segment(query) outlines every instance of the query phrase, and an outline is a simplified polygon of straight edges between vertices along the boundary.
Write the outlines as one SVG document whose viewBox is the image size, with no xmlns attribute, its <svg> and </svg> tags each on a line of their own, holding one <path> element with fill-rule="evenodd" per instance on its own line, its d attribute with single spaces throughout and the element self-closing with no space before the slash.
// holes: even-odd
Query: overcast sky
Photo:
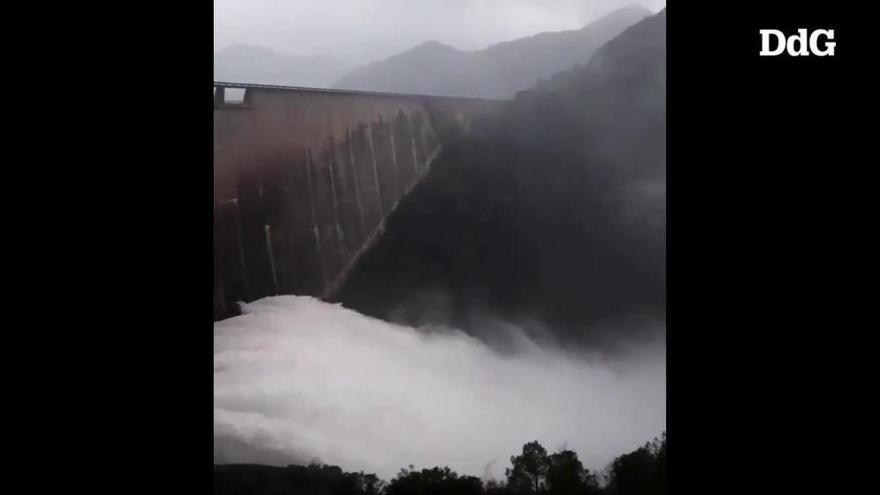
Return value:
<svg viewBox="0 0 880 495">
<path fill-rule="evenodd" d="M 579 28 L 601 15 L 628 4 L 638 3 L 656 12 L 667 3 L 663 0 L 214 0 L 214 47 L 218 50 L 235 43 L 258 45 L 293 55 L 330 55 L 356 62 L 361 62 L 384 58 L 428 40 L 435 40 L 466 50 L 483 48 L 493 43 L 544 32 Z"/>
</svg>

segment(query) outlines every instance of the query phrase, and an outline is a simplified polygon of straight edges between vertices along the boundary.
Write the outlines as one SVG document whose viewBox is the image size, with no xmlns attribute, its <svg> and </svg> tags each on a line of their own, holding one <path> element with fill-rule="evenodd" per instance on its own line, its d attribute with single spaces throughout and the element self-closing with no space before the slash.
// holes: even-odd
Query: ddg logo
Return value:
<svg viewBox="0 0 880 495">
<path fill-rule="evenodd" d="M 777 56 L 786 51 L 791 56 L 808 56 L 812 54 L 816 56 L 834 56 L 836 43 L 834 39 L 834 30 L 818 29 L 809 34 L 807 29 L 797 29 L 798 34 L 788 37 L 781 31 L 774 29 L 763 29 L 759 30 L 761 36 L 762 46 L 759 56 Z M 824 38 L 824 42 L 820 48 L 821 39 Z"/>
</svg>

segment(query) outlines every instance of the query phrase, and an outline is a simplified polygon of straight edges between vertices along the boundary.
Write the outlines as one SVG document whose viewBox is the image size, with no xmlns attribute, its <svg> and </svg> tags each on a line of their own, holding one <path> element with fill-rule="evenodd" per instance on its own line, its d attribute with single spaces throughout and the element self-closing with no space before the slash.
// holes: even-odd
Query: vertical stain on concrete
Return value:
<svg viewBox="0 0 880 495">
<path fill-rule="evenodd" d="M 442 132 L 436 124 L 459 126 L 453 112 L 470 109 L 474 116 L 499 107 L 499 103 L 483 100 L 253 86 L 247 88 L 247 102 L 238 105 L 216 104 L 214 119 L 214 196 L 215 318 L 228 316 L 236 301 L 248 301 L 280 292 L 330 297 L 345 282 L 348 272 L 383 233 L 386 219 L 429 170 L 431 161 L 440 153 Z M 224 89 L 220 84 L 214 94 L 223 97 Z"/>
</svg>

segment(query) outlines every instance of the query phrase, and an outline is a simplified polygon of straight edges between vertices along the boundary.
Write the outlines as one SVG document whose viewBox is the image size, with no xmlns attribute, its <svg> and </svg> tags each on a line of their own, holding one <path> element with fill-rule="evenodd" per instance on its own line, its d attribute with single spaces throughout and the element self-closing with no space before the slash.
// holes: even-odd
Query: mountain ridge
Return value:
<svg viewBox="0 0 880 495">
<path fill-rule="evenodd" d="M 341 77 L 333 86 L 338 89 L 364 90 L 427 94 L 446 96 L 467 96 L 493 98 L 510 98 L 517 92 L 531 87 L 541 79 L 580 63 L 586 63 L 597 49 L 626 28 L 651 15 L 651 11 L 643 7 L 633 4 L 614 11 L 576 30 L 538 33 L 527 37 L 495 43 L 481 50 L 466 51 L 435 41 L 426 42 L 382 60 L 356 68 Z"/>
</svg>

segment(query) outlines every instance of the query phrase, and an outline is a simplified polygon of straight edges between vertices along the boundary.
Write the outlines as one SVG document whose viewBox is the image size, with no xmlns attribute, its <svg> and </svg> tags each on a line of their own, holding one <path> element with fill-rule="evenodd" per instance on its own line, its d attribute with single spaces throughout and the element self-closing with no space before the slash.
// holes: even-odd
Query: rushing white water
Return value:
<svg viewBox="0 0 880 495">
<path fill-rule="evenodd" d="M 512 454 L 518 453 L 526 441 L 537 440 L 551 451 L 563 446 L 576 450 L 587 468 L 601 468 L 615 456 L 636 448 L 665 429 L 665 351 L 661 345 L 613 361 L 592 359 L 538 346 L 523 337 L 514 353 L 499 353 L 478 340 L 456 331 L 428 332 L 383 322 L 309 297 L 281 296 L 261 300 L 246 306 L 244 315 L 214 324 L 214 410 L 215 462 L 306 463 L 315 459 L 351 470 L 365 470 L 389 479 L 403 466 L 429 467 L 447 465 L 460 473 L 501 478 Z"/>
</svg>

